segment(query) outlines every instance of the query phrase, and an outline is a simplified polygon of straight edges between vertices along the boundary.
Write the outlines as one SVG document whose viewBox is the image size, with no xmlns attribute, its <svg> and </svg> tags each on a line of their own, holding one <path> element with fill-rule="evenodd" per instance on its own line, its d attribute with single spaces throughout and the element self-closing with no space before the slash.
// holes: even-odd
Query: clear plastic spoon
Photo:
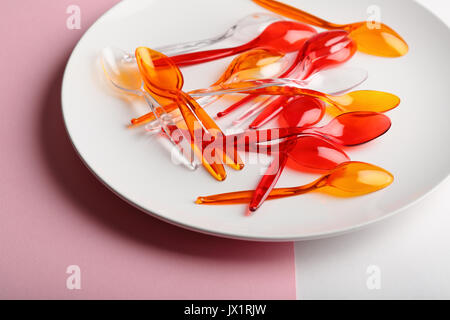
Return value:
<svg viewBox="0 0 450 320">
<path fill-rule="evenodd" d="M 167 55 L 177 55 L 190 52 L 193 52 L 208 46 L 212 45 L 230 38 L 235 38 L 239 40 L 247 41 L 256 38 L 270 23 L 284 19 L 280 16 L 266 13 L 254 13 L 243 18 L 221 35 L 211 38 L 202 40 L 164 46 L 154 49 Z"/>
<path fill-rule="evenodd" d="M 212 88 L 196 90 L 189 93 L 193 96 L 214 95 L 228 93 L 246 93 L 264 95 L 294 96 L 303 95 L 314 97 L 321 100 L 337 109 L 338 113 L 342 113 L 354 111 L 363 111 L 386 112 L 395 108 L 400 104 L 400 98 L 390 93 L 380 91 L 366 90 L 353 91 L 342 95 L 331 95 L 298 86 L 293 86 L 297 81 L 286 79 L 263 79 L 222 85 Z"/>
</svg>

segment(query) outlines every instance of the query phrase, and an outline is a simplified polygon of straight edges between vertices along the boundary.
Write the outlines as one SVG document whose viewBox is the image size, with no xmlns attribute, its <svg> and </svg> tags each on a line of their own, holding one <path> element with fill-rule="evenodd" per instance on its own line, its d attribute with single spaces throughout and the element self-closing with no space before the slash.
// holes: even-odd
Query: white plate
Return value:
<svg viewBox="0 0 450 320">
<path fill-rule="evenodd" d="M 428 193 L 448 176 L 450 169 L 450 127 L 448 123 L 450 116 L 448 82 L 449 69 L 450 35 L 448 28 L 429 12 L 414 2 L 405 0 L 377 0 L 383 21 L 399 32 L 410 45 L 411 52 L 401 59 L 385 59 L 359 54 L 348 64 L 369 69 L 370 79 L 360 88 L 389 91 L 403 98 L 401 106 L 388 114 L 394 122 L 390 132 L 375 142 L 347 151 L 353 160 L 370 162 L 385 168 L 396 175 L 396 181 L 392 186 L 380 192 L 353 199 L 342 199 L 315 193 L 288 199 L 267 202 L 257 214 L 249 218 L 244 216 L 244 205 L 213 207 L 194 205 L 197 196 L 254 188 L 264 167 L 259 165 L 248 165 L 244 172 L 229 172 L 229 178 L 223 183 L 216 182 L 202 169 L 193 173 L 171 163 L 170 156 L 158 139 L 144 134 L 142 130 L 125 129 L 129 119 L 145 113 L 146 109 L 114 96 L 104 85 L 95 60 L 102 47 L 113 46 L 132 51 L 139 45 L 153 47 L 218 35 L 244 15 L 265 10 L 248 0 L 227 1 L 223 0 L 156 1 L 128 0 L 118 4 L 98 20 L 88 31 L 74 50 L 66 69 L 62 91 L 63 113 L 68 132 L 76 149 L 86 164 L 103 183 L 122 198 L 149 214 L 174 224 L 196 231 L 232 238 L 269 241 L 304 240 L 337 235 L 364 227 L 400 211 Z M 373 0 L 309 1 L 293 0 L 289 3 L 336 22 L 351 22 L 364 20 L 368 15 L 367 8 L 373 4 Z M 186 90 L 208 86 L 229 63 L 231 58 L 204 65 L 183 69 L 186 80 Z M 280 179 L 279 186 L 293 186 L 312 181 L 314 175 L 289 172 Z"/>
</svg>

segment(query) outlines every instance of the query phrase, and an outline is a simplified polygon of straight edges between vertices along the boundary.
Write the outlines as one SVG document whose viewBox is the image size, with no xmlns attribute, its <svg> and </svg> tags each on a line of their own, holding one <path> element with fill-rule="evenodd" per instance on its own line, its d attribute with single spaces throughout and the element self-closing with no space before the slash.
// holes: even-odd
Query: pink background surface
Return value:
<svg viewBox="0 0 450 320">
<path fill-rule="evenodd" d="M 70 144 L 63 125 L 60 102 L 61 78 L 69 55 L 79 38 L 100 15 L 115 4 L 118 0 L 1 0 L 0 5 L 0 31 L 2 46 L 0 53 L 0 95 L 1 99 L 0 134 L 1 155 L 0 160 L 0 298 L 67 299 L 267 299 L 295 299 L 295 277 L 293 243 L 269 244 L 234 241 L 207 236 L 180 229 L 149 217 L 125 203 L 105 188 L 83 165 Z M 71 4 L 80 5 L 82 15 L 82 30 L 68 30 L 66 26 L 66 7 Z M 81 290 L 71 291 L 66 288 L 66 267 L 78 264 L 81 268 Z"/>
</svg>

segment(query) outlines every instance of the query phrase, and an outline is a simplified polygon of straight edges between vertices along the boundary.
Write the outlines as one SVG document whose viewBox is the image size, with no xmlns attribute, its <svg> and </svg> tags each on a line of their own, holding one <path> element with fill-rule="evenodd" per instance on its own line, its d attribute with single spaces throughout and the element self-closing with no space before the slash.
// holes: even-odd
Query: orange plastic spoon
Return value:
<svg viewBox="0 0 450 320">
<path fill-rule="evenodd" d="M 387 171 L 379 167 L 367 163 L 357 162 L 346 162 L 336 167 L 336 168 L 312 183 L 307 185 L 298 187 L 273 189 L 266 200 L 271 200 L 295 196 L 314 191 L 325 187 L 329 187 L 343 193 L 348 196 L 359 196 L 375 192 L 385 188 L 392 184 L 394 180 L 393 175 Z M 196 202 L 197 204 L 208 205 L 248 204 L 253 197 L 254 191 L 242 191 L 232 193 L 216 195 L 205 197 L 199 197 Z"/>
<path fill-rule="evenodd" d="M 247 93 L 259 95 L 278 95 L 290 97 L 301 95 L 315 97 L 336 108 L 338 112 L 333 112 L 337 115 L 346 112 L 359 111 L 385 112 L 397 107 L 400 103 L 400 98 L 395 95 L 386 92 L 370 90 L 365 90 L 355 91 L 339 96 L 331 95 L 308 89 L 296 87 L 289 85 L 283 85 L 286 81 L 282 79 L 261 79 L 221 85 L 219 86 L 191 91 L 190 95 L 195 96 L 212 95 L 228 93 Z"/>
<path fill-rule="evenodd" d="M 408 44 L 401 36 L 388 26 L 382 23 L 372 24 L 368 22 L 359 22 L 348 24 L 337 24 L 329 22 L 299 9 L 274 0 L 252 0 L 257 4 L 271 11 L 289 18 L 319 27 L 326 29 L 333 30 L 339 29 L 348 31 L 352 39 L 357 43 L 359 51 L 376 56 L 387 57 L 399 57 L 408 53 L 409 49 Z"/>
</svg>

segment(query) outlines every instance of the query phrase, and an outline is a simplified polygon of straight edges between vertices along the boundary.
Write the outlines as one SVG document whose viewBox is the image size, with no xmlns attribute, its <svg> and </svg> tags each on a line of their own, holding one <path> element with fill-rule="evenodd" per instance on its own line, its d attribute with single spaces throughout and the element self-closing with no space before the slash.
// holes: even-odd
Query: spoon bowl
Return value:
<svg viewBox="0 0 450 320">
<path fill-rule="evenodd" d="M 342 95 L 332 95 L 301 87 L 301 82 L 295 86 L 295 81 L 283 79 L 263 79 L 259 80 L 247 81 L 223 85 L 219 87 L 215 87 L 191 91 L 192 96 L 203 96 L 230 93 L 246 93 L 258 95 L 285 96 L 294 97 L 292 96 L 304 95 L 317 98 L 335 108 L 337 114 L 354 111 L 363 111 L 386 112 L 395 108 L 400 104 L 400 98 L 393 94 L 385 92 L 372 90 L 363 90 L 355 91 Z"/>
<path fill-rule="evenodd" d="M 267 49 L 253 49 L 241 54 L 235 58 L 227 68 L 227 69 L 213 85 L 214 86 L 223 83 L 228 83 L 261 78 L 268 73 L 270 77 L 276 77 L 284 72 L 286 65 L 291 66 L 293 62 L 289 63 L 289 59 L 282 53 L 275 50 Z"/>
<path fill-rule="evenodd" d="M 178 91 L 182 89 L 184 84 L 184 78 L 180 70 L 173 64 L 171 60 L 161 53 L 156 51 L 141 47 L 136 49 L 136 58 L 146 86 L 150 91 L 167 98 L 178 99 L 179 95 Z M 160 63 L 155 63 L 156 60 Z"/>
<path fill-rule="evenodd" d="M 350 157 L 338 146 L 322 137 L 315 135 L 302 135 L 296 138 L 296 143 L 287 150 L 289 157 L 302 167 L 314 170 L 325 171 L 333 169 L 338 165 L 344 162 L 350 161 Z M 285 146 L 280 146 L 281 151 Z"/>
<path fill-rule="evenodd" d="M 387 25 L 380 23 L 375 27 L 371 26 L 369 28 L 369 22 L 361 22 L 343 26 L 343 29 L 350 31 L 350 36 L 357 44 L 357 50 L 370 55 L 392 58 L 401 57 L 407 54 L 409 50 L 408 44 L 406 42 L 400 35 Z"/>
<path fill-rule="evenodd" d="M 143 81 L 133 56 L 132 58 L 124 51 L 116 48 L 108 47 L 103 49 L 102 50 L 100 56 L 101 64 L 106 76 L 116 88 L 123 90 L 139 95 L 143 95 L 141 90 Z"/>
<path fill-rule="evenodd" d="M 318 123 L 322 120 L 325 115 L 326 111 L 326 106 L 324 102 L 315 98 L 310 97 L 306 96 L 300 96 L 291 98 L 287 101 L 282 110 L 279 118 L 279 122 L 282 127 L 293 128 L 297 127 L 298 128 L 310 127 Z"/>
<path fill-rule="evenodd" d="M 312 133 L 319 134 L 326 137 L 336 143 L 347 146 L 354 146 L 366 143 L 379 137 L 388 132 L 392 124 L 390 118 L 383 114 L 374 112 L 349 112 L 341 115 L 335 118 L 325 126 L 320 128 L 313 128 L 305 129 L 302 133 Z"/>
</svg>

